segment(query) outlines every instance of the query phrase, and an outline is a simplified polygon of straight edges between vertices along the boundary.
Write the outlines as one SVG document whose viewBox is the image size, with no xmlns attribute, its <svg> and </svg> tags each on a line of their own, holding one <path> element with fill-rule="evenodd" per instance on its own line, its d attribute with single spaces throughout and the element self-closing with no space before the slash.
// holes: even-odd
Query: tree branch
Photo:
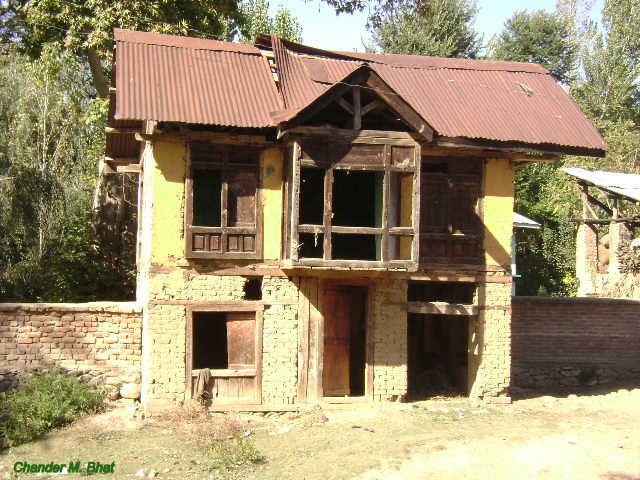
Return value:
<svg viewBox="0 0 640 480">
<path fill-rule="evenodd" d="M 92 48 L 88 48 L 87 51 L 88 62 L 90 67 L 93 79 L 93 83 L 98 93 L 99 97 L 104 98 L 108 98 L 109 94 L 109 88 L 105 74 L 97 51 Z"/>
</svg>

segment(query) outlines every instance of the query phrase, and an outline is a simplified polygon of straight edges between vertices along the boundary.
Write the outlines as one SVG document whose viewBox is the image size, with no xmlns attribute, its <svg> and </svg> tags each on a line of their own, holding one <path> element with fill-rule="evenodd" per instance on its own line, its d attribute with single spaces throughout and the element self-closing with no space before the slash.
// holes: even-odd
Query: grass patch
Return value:
<svg viewBox="0 0 640 480">
<path fill-rule="evenodd" d="M 5 446 L 16 446 L 33 440 L 56 428 L 66 425 L 83 415 L 100 411 L 105 408 L 105 400 L 102 395 L 84 382 L 57 369 L 39 372 L 34 371 L 21 381 L 19 389 L 0 395 L 0 437 L 4 437 Z"/>
<path fill-rule="evenodd" d="M 184 407 L 179 407 L 169 410 L 153 421 L 153 425 L 157 428 L 167 430 L 186 444 L 194 447 L 202 451 L 212 470 L 219 469 L 227 470 L 247 465 L 263 463 L 265 459 L 258 451 L 253 441 L 246 436 L 246 427 L 235 417 L 228 414 L 211 414 L 206 408 L 199 404 L 191 404 Z"/>
</svg>

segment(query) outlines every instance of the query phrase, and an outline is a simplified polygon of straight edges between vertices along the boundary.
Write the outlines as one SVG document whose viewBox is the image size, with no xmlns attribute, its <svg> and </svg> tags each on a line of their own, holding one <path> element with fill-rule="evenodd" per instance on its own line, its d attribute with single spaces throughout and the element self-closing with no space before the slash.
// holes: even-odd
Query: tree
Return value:
<svg viewBox="0 0 640 480">
<path fill-rule="evenodd" d="M 539 63 L 548 68 L 555 79 L 561 83 L 568 85 L 572 80 L 578 53 L 578 47 L 573 38 L 570 23 L 559 15 L 540 10 L 529 13 L 525 10 L 517 12 L 505 22 L 503 30 L 492 42 L 490 54 L 492 58 L 501 60 Z"/>
<path fill-rule="evenodd" d="M 5 0 L 0 5 L 0 35 L 3 40 L 17 43 L 23 51 L 35 59 L 40 55 L 44 46 L 49 43 L 59 43 L 74 53 L 84 55 L 88 60 L 96 89 L 101 97 L 108 97 L 108 83 L 105 66 L 107 71 L 113 47 L 113 31 L 115 27 L 210 38 L 219 38 L 223 36 L 230 20 L 234 25 L 241 23 L 242 17 L 236 0 L 221 0 L 165 1 L 141 0 L 124 2 L 117 0 Z"/>
<path fill-rule="evenodd" d="M 258 34 L 274 34 L 283 39 L 298 43 L 302 42 L 302 28 L 295 18 L 287 8 L 280 5 L 276 13 L 274 18 L 269 17 L 269 0 L 244 0 L 241 4 L 241 12 L 245 21 L 244 25 L 236 40 L 245 43 L 253 43 Z"/>
<path fill-rule="evenodd" d="M 133 291 L 133 276 L 136 242 L 124 242 L 118 263 L 111 263 L 104 257 L 91 237 L 91 213 L 92 187 L 95 177 L 95 160 L 104 147 L 104 124 L 101 101 L 91 98 L 95 95 L 86 64 L 70 53 L 51 46 L 45 46 L 39 59 L 32 61 L 9 49 L 0 53 L 0 193 L 0 300 L 5 301 L 61 301 L 92 300 L 109 296 L 113 299 L 128 299 Z"/>
<path fill-rule="evenodd" d="M 426 2 L 418 0 L 401 0 L 397 2 L 386 2 L 379 7 L 369 21 L 374 47 L 386 53 L 392 53 L 426 55 L 445 57 L 458 57 L 475 58 L 479 54 L 481 47 L 481 40 L 472 26 L 478 11 L 474 0 L 430 0 Z"/>
<path fill-rule="evenodd" d="M 640 73 L 640 41 L 637 33 L 640 28 L 640 0 L 607 0 L 603 12 L 601 29 L 593 20 L 584 26 L 586 33 L 584 37 L 590 39 L 581 52 L 583 77 L 571 92 L 581 107 L 593 120 L 618 122 L 633 121 L 636 125 L 640 125 L 640 88 L 638 84 Z"/>
</svg>

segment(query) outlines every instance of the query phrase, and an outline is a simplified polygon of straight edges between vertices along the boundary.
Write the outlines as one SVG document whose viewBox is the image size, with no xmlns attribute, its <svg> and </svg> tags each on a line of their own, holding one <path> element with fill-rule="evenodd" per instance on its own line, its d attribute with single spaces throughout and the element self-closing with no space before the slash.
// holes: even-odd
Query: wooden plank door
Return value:
<svg viewBox="0 0 640 480">
<path fill-rule="evenodd" d="M 347 288 L 339 286 L 326 286 L 324 293 L 323 307 L 324 319 L 324 339 L 323 384 L 323 396 L 344 396 L 350 394 L 350 318 L 352 310 L 353 295 Z"/>
</svg>

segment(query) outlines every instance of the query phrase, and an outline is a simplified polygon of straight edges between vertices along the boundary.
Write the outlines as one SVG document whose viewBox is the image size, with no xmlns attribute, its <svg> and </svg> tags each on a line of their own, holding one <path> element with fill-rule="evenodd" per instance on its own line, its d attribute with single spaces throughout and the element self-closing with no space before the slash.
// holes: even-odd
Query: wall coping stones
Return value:
<svg viewBox="0 0 640 480">
<path fill-rule="evenodd" d="M 118 313 L 142 313 L 142 304 L 139 302 L 88 302 L 86 303 L 0 303 L 0 312 L 14 312 L 18 311 L 33 312 L 95 312 Z"/>
</svg>

